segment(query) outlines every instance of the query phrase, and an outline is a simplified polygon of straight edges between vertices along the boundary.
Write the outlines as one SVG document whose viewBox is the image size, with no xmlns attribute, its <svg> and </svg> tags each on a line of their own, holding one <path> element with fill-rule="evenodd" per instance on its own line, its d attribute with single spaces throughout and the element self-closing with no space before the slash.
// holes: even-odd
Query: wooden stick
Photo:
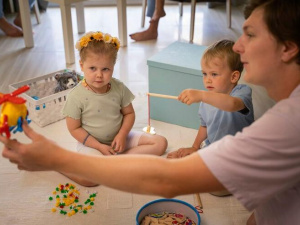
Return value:
<svg viewBox="0 0 300 225">
<path fill-rule="evenodd" d="M 148 96 L 158 97 L 163 98 L 172 99 L 176 99 L 177 101 L 178 97 L 176 96 L 167 95 L 152 93 L 147 93 Z"/>
<path fill-rule="evenodd" d="M 198 192 L 196 195 L 195 193 L 197 201 L 199 205 L 200 209 L 203 209 L 203 207 L 200 195 Z"/>
<path fill-rule="evenodd" d="M 148 125 L 147 132 L 150 132 L 150 97 L 148 94 L 147 98 L 148 96 Z"/>
</svg>

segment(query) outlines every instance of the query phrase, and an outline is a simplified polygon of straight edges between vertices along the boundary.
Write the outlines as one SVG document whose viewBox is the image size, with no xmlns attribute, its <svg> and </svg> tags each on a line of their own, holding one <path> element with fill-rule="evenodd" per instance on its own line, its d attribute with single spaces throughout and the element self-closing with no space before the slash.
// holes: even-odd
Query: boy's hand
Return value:
<svg viewBox="0 0 300 225">
<path fill-rule="evenodd" d="M 196 102 L 201 102 L 202 100 L 202 92 L 201 90 L 191 89 L 186 89 L 185 91 L 184 89 L 178 97 L 178 100 L 185 104 L 189 105 Z"/>
<path fill-rule="evenodd" d="M 197 149 L 193 147 L 189 147 L 191 148 L 181 148 L 177 150 L 178 154 L 177 152 L 179 158 L 184 157 L 193 153 L 197 151 Z"/>
</svg>

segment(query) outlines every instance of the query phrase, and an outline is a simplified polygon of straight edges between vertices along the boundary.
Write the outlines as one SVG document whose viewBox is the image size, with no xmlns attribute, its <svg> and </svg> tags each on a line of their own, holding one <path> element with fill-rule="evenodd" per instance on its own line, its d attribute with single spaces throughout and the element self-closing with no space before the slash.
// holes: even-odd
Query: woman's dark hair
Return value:
<svg viewBox="0 0 300 225">
<path fill-rule="evenodd" d="M 245 18 L 247 19 L 255 9 L 260 8 L 264 9 L 264 20 L 269 30 L 278 41 L 282 43 L 286 41 L 291 41 L 295 43 L 300 50 L 300 34 L 299 30 L 300 26 L 300 0 L 250 0 L 247 4 L 244 11 Z M 296 57 L 297 63 L 300 64 L 300 54 L 299 51 Z"/>
</svg>

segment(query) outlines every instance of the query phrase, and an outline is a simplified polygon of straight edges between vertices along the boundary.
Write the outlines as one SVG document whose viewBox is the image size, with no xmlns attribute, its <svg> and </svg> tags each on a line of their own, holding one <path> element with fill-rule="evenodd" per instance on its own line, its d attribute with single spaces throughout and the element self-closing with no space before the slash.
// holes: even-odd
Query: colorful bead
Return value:
<svg viewBox="0 0 300 225">
<path fill-rule="evenodd" d="M 79 197 L 80 193 L 78 189 L 76 189 L 76 186 L 72 184 L 68 183 L 64 184 L 66 185 L 59 184 L 52 193 L 56 199 L 55 208 L 52 208 L 52 212 L 56 212 L 56 208 L 60 209 L 60 214 L 65 215 L 72 216 L 79 212 L 81 212 L 85 214 L 87 214 L 88 210 L 92 209 L 92 207 L 94 204 L 96 193 L 91 194 L 87 200 L 85 201 L 85 205 L 88 205 L 84 207 L 81 205 L 77 205 L 75 204 L 79 202 Z M 53 199 L 52 195 L 49 199 L 51 202 Z"/>
</svg>

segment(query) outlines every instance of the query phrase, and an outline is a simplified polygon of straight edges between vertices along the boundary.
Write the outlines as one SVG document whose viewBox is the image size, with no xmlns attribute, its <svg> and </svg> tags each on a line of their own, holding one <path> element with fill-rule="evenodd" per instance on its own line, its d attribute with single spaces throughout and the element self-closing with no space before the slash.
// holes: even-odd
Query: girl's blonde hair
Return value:
<svg viewBox="0 0 300 225">
<path fill-rule="evenodd" d="M 240 55 L 237 53 L 233 51 L 233 48 L 234 42 L 230 40 L 221 40 L 209 46 L 205 51 L 202 58 L 205 62 L 209 62 L 212 59 L 216 57 L 226 60 L 230 69 L 233 71 L 239 71 L 241 74 L 243 70 L 243 65 L 240 59 Z"/>
<path fill-rule="evenodd" d="M 99 31 L 95 32 L 89 32 L 79 39 L 75 46 L 79 51 L 81 61 L 84 62 L 86 59 L 88 52 L 92 52 L 96 54 L 102 54 L 109 55 L 112 59 L 115 65 L 117 58 L 117 54 L 120 46 L 120 42 L 118 38 L 114 37 L 113 38 L 110 34 L 106 34 Z"/>
</svg>

